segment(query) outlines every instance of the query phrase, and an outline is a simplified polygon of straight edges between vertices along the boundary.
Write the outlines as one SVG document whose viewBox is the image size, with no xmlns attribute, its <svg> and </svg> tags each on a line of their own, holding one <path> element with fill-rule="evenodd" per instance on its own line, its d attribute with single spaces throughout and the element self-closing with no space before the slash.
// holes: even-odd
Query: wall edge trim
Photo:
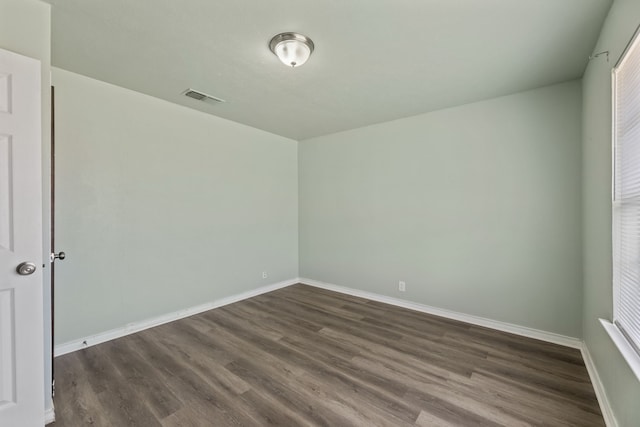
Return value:
<svg viewBox="0 0 640 427">
<path fill-rule="evenodd" d="M 187 308 L 144 320 L 130 323 L 125 326 L 117 328 L 57 345 L 54 348 L 54 357 L 56 357 L 102 343 L 108 341 L 145 330 L 157 326 L 197 314 L 216 308 L 237 302 L 262 294 L 293 285 L 299 282 L 297 278 L 294 278 L 261 287 L 234 295 L 222 298 L 199 305 Z"/>
<path fill-rule="evenodd" d="M 52 407 L 45 410 L 44 417 L 45 425 L 55 422 L 55 413 L 53 405 Z"/>
<path fill-rule="evenodd" d="M 584 341 L 581 348 L 580 348 L 585 365 L 596 395 L 605 423 L 607 427 L 618 427 L 618 424 L 607 396 L 605 390 L 604 386 L 599 376 L 597 369 L 585 342 Z"/>
<path fill-rule="evenodd" d="M 307 278 L 300 278 L 300 283 L 341 293 L 372 300 L 425 313 L 460 321 L 475 325 L 518 335 L 577 349 L 582 349 L 582 340 L 577 338 L 508 323 L 445 309 L 434 307 L 401 299 L 323 282 Z"/>
</svg>

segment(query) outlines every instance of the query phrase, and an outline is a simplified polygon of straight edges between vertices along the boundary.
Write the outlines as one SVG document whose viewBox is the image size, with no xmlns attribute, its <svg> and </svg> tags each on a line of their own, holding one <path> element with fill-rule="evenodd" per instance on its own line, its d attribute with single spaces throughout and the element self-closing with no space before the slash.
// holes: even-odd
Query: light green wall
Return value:
<svg viewBox="0 0 640 427">
<path fill-rule="evenodd" d="M 55 207 L 57 247 L 67 252 L 67 260 L 56 265 L 56 345 L 153 317 L 296 277 L 298 262 L 297 142 L 59 69 L 53 69 L 53 80 L 56 91 L 56 199 Z M 262 280 L 262 271 L 268 271 L 269 278 Z"/>
<path fill-rule="evenodd" d="M 581 337 L 582 282 L 581 277 L 580 117 L 581 91 L 579 80 L 545 88 L 299 142 L 300 275 L 304 277 L 574 337 Z M 406 281 L 407 293 L 397 291 L 399 280 Z"/>
<path fill-rule="evenodd" d="M 49 87 L 50 53 L 51 40 L 50 35 L 50 5 L 37 0 L 0 0 L 0 48 L 10 50 L 42 61 L 43 82 Z"/>
<path fill-rule="evenodd" d="M 598 318 L 612 319 L 613 306 L 612 299 L 611 188 L 611 71 L 640 22 L 640 2 L 636 0 L 616 0 L 611 8 L 594 52 L 610 51 L 609 63 L 604 57 L 589 62 L 582 83 L 584 96 L 583 107 L 583 225 L 584 305 L 583 327 L 585 340 L 606 390 L 610 402 L 620 426 L 640 426 L 640 384 L 600 324 Z"/>
<path fill-rule="evenodd" d="M 50 178 L 50 134 L 51 124 L 50 115 L 51 111 L 50 90 L 51 38 L 51 9 L 50 5 L 37 0 L 0 0 L 0 48 L 8 50 L 37 59 L 41 62 L 42 137 L 43 219 L 43 252 L 42 264 L 46 265 L 43 272 L 44 366 L 45 411 L 52 408 L 51 391 L 51 319 L 50 269 L 47 262 L 49 250 L 49 211 L 50 207 L 48 190 Z"/>
</svg>

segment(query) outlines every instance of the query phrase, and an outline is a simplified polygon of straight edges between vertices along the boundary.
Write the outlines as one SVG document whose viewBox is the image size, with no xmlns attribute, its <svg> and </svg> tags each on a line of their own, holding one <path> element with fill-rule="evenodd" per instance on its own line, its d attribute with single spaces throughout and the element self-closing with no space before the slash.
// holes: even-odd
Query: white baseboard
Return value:
<svg viewBox="0 0 640 427">
<path fill-rule="evenodd" d="M 200 305 L 188 308 L 138 322 L 131 323 L 123 327 L 114 329 L 90 336 L 75 340 L 55 346 L 54 351 L 54 357 L 56 357 L 91 346 L 95 345 L 147 329 L 223 306 L 243 300 L 295 284 L 300 282 L 297 278 L 261 287 L 257 289 L 226 297 Z"/>
<path fill-rule="evenodd" d="M 446 318 L 540 340 L 573 348 L 580 349 L 607 427 L 618 427 L 603 386 L 589 352 L 583 341 L 577 338 L 567 336 L 462 313 L 391 297 L 305 278 L 296 278 L 269 285 L 193 307 L 134 323 L 91 336 L 55 346 L 54 353 L 55 357 L 170 322 L 216 308 L 299 283 L 384 303 Z M 56 420 L 53 406 L 45 412 L 45 419 L 47 424 Z"/>
<path fill-rule="evenodd" d="M 576 338 L 508 323 L 462 313 L 440 308 L 434 307 L 400 299 L 332 284 L 306 278 L 299 278 L 300 283 L 341 293 L 376 301 L 417 311 L 464 322 L 497 330 L 540 340 L 573 348 L 582 349 L 582 340 Z"/>
<path fill-rule="evenodd" d="M 594 389 L 605 423 L 607 427 L 618 427 L 618 423 L 617 423 L 603 385 L 589 351 L 585 343 L 584 342 L 580 350 L 581 350 L 582 356 Z"/>
<path fill-rule="evenodd" d="M 53 402 L 52 405 L 50 409 L 45 410 L 45 425 L 48 424 L 55 422 L 55 413 L 53 405 Z"/>
<path fill-rule="evenodd" d="M 55 346 L 53 355 L 56 357 L 91 346 L 144 330 L 219 307 L 299 283 L 368 299 L 401 307 L 502 331 L 574 348 L 582 349 L 582 341 L 576 338 L 530 328 L 426 305 L 391 297 L 305 278 L 296 278 L 269 285 L 228 297 L 138 322 L 131 323 L 125 326 L 75 340 Z"/>
</svg>

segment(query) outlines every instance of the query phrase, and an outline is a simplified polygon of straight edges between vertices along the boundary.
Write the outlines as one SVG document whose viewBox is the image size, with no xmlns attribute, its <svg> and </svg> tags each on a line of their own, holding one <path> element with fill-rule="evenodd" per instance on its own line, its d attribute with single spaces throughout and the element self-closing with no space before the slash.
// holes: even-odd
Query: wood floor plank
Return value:
<svg viewBox="0 0 640 427">
<path fill-rule="evenodd" d="M 398 412 L 407 406 L 405 404 L 402 409 L 394 407 L 392 400 L 380 402 L 380 393 L 372 393 L 370 388 L 363 388 L 362 384 L 354 381 L 349 376 L 335 375 L 329 375 L 321 376 L 306 374 L 298 378 L 302 387 L 312 390 L 329 410 L 336 412 L 349 421 L 340 425 L 360 425 L 373 426 L 378 425 L 401 426 L 412 426 L 415 419 L 411 412 Z"/>
<path fill-rule="evenodd" d="M 131 384 L 135 394 L 138 399 L 146 401 L 149 408 L 159 420 L 164 418 L 179 409 L 182 405 L 179 399 L 168 389 L 155 370 L 130 347 L 128 341 L 124 340 L 113 340 L 111 346 L 104 346 L 105 354 L 114 364 L 116 368 L 123 376 L 126 381 Z"/>
<path fill-rule="evenodd" d="M 272 399 L 272 405 L 282 411 L 285 407 L 289 415 L 297 421 L 291 425 L 310 425 L 325 426 L 344 425 L 344 419 L 338 414 L 323 409 L 323 404 L 313 400 L 311 394 L 306 388 L 296 387 L 296 378 L 283 379 L 283 372 L 277 369 L 272 370 L 267 366 L 258 367 L 255 363 L 246 359 L 241 358 L 226 366 L 229 370 L 239 376 L 252 385 L 253 389 L 262 396 Z"/>
<path fill-rule="evenodd" d="M 508 410 L 513 414 L 523 416 L 530 421 L 532 425 L 541 425 L 598 426 L 605 426 L 599 410 L 594 407 L 587 411 L 575 405 L 570 396 L 566 395 L 559 401 L 558 396 L 544 395 L 532 389 L 520 386 L 503 378 L 499 379 L 474 373 L 469 384 L 475 390 L 488 390 L 487 395 L 491 395 L 494 403 Z M 541 417 L 541 410 L 545 411 Z"/>
<path fill-rule="evenodd" d="M 217 378 L 204 376 L 194 369 L 179 356 L 179 348 L 167 346 L 160 342 L 150 332 L 124 337 L 131 340 L 132 347 L 144 357 L 151 361 L 156 365 L 164 368 L 159 372 L 167 385 L 175 395 L 180 397 L 185 406 L 203 420 L 218 420 L 221 425 L 237 426 L 252 425 L 251 416 L 242 408 L 237 406 L 233 395 L 229 393 L 225 388 L 220 386 Z"/>
<path fill-rule="evenodd" d="M 107 355 L 108 349 L 114 345 L 113 341 L 104 344 L 99 347 L 90 347 L 80 351 L 78 356 L 89 372 L 87 376 L 90 386 L 96 394 L 110 421 L 116 425 L 132 425 L 154 427 L 161 425 L 148 406 L 149 399 L 139 399 L 134 389 L 128 386 L 128 381 L 119 372 L 111 359 Z"/>
<path fill-rule="evenodd" d="M 552 376 L 540 371 L 523 366 L 506 365 L 503 363 L 496 363 L 492 360 L 485 360 L 474 371 L 475 374 L 482 374 L 486 377 L 492 377 L 505 382 L 516 385 L 521 388 L 526 389 L 541 395 L 550 397 L 552 399 L 565 399 L 580 406 L 591 407 L 597 403 L 593 393 L 591 385 L 583 382 L 570 379 L 565 379 Z"/>
<path fill-rule="evenodd" d="M 230 357 L 218 346 L 216 352 L 208 352 L 201 347 L 202 342 L 198 341 L 198 345 L 190 347 L 180 340 L 167 339 L 167 329 L 161 330 L 153 330 L 149 331 L 149 336 L 156 339 L 156 341 L 172 352 L 180 361 L 201 376 L 205 378 L 217 388 L 221 389 L 228 393 L 236 394 L 238 395 L 250 390 L 250 386 L 227 370 L 224 366 L 229 363 L 237 357 Z M 188 321 L 180 322 L 180 331 L 185 332 L 182 336 L 183 338 L 189 334 L 189 343 L 193 343 L 197 338 L 188 333 L 190 325 Z M 184 351 L 185 345 L 190 351 Z M 204 336 L 208 336 L 205 334 L 198 334 Z M 223 357 L 219 356 L 223 353 Z"/>
<path fill-rule="evenodd" d="M 444 420 L 440 418 L 429 412 L 421 411 L 420 415 L 416 421 L 415 425 L 421 427 L 460 427 L 459 425 Z"/>
<path fill-rule="evenodd" d="M 56 359 L 56 368 L 65 373 L 56 378 L 56 384 L 57 388 L 55 396 L 56 412 L 56 426 L 65 425 L 69 426 L 84 425 L 92 425 L 98 427 L 107 427 L 111 424 L 107 417 L 107 412 L 102 405 L 91 387 L 87 372 L 84 368 L 78 356 L 80 352 L 76 352 L 67 355 L 63 358 Z"/>
<path fill-rule="evenodd" d="M 574 349 L 493 330 L 348 295 L 298 284 L 66 355 L 55 359 L 57 390 L 55 400 L 57 426 L 242 426 L 489 426 L 493 427 L 558 426 L 601 427 L 605 425 L 580 352 Z"/>
<path fill-rule="evenodd" d="M 408 391 L 402 398 L 415 403 L 415 399 L 425 399 L 424 393 L 428 393 L 441 399 L 440 406 L 452 406 L 476 415 L 487 425 L 496 424 L 514 427 L 524 427 L 528 424 L 510 415 L 499 408 L 468 395 L 461 390 L 451 387 L 451 384 L 432 381 L 428 378 L 406 374 L 392 367 L 380 363 L 376 361 L 360 357 L 353 360 L 356 365 L 363 369 L 376 372 L 380 375 L 385 377 L 396 378 L 408 385 Z M 419 391 L 420 395 L 411 397 L 411 392 Z M 422 405 L 411 404 L 415 407 L 422 407 Z"/>
<path fill-rule="evenodd" d="M 412 406 L 406 405 L 402 398 L 407 390 L 406 385 L 397 378 L 385 378 L 368 371 L 361 369 L 349 359 L 338 357 L 332 352 L 321 347 L 291 339 L 284 339 L 280 341 L 290 347 L 301 352 L 308 352 L 312 364 L 319 367 L 321 371 L 315 374 L 316 378 L 321 378 L 322 388 L 337 391 L 343 396 L 350 396 L 361 402 L 362 406 L 367 407 L 369 411 L 383 411 L 396 418 L 398 422 L 407 423 L 414 423 L 418 413 Z M 308 373 L 314 373 L 309 368 Z"/>
</svg>

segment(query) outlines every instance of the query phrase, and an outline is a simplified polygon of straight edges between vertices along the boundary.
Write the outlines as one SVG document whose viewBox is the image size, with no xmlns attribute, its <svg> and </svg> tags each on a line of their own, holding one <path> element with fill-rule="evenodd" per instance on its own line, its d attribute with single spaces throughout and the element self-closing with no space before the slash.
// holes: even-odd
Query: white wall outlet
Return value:
<svg viewBox="0 0 640 427">
<path fill-rule="evenodd" d="M 405 292 L 406 290 L 406 283 L 403 281 L 399 281 L 398 288 L 399 291 L 401 292 Z"/>
<path fill-rule="evenodd" d="M 263 271 L 262 274 L 262 278 L 264 279 L 268 278 L 268 274 L 267 271 Z"/>
</svg>

